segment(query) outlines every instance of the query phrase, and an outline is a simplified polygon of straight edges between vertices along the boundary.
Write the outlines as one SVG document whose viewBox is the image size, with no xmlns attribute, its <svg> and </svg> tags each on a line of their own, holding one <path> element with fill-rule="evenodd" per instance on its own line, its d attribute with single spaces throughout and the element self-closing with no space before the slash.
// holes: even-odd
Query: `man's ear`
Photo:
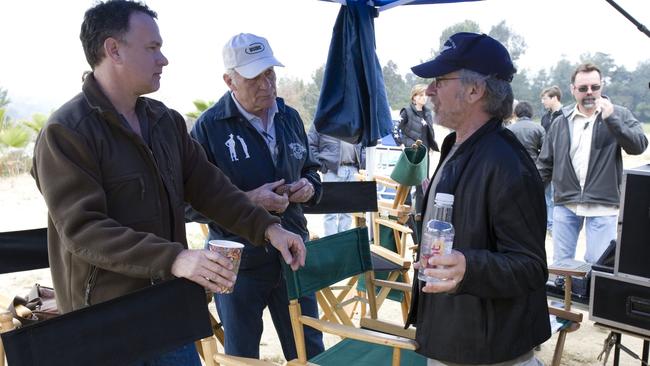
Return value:
<svg viewBox="0 0 650 366">
<path fill-rule="evenodd" d="M 224 81 L 231 91 L 235 91 L 236 89 L 236 87 L 233 79 L 228 73 L 224 73 L 223 75 L 223 79 Z"/>
<path fill-rule="evenodd" d="M 474 103 L 480 100 L 484 96 L 486 89 L 486 83 L 484 82 L 475 82 L 470 86 L 469 86 L 467 90 L 466 97 L 467 102 L 472 103 Z"/>
<path fill-rule="evenodd" d="M 122 60 L 120 54 L 120 44 L 118 40 L 112 37 L 109 37 L 105 39 L 103 46 L 106 57 L 110 58 L 113 62 L 120 63 Z"/>
</svg>

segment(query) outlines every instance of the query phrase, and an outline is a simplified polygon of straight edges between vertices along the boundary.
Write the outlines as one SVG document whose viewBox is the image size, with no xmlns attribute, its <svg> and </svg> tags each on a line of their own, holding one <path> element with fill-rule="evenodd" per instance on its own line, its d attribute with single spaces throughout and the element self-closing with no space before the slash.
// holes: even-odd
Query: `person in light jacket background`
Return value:
<svg viewBox="0 0 650 366">
<path fill-rule="evenodd" d="M 435 134 L 433 128 L 433 112 L 427 105 L 428 98 L 426 94 L 427 85 L 423 84 L 416 84 L 411 91 L 411 103 L 400 111 L 400 118 L 399 128 L 401 139 L 401 143 L 406 147 L 412 146 L 417 140 L 421 140 L 428 150 L 439 151 L 438 145 L 435 140 Z M 422 209 L 423 201 L 423 184 L 418 184 L 416 188 L 414 197 L 415 201 L 415 210 L 416 214 L 420 214 Z M 428 178 L 423 182 L 425 187 L 428 183 Z M 428 167 L 428 153 L 427 155 L 427 169 Z"/>
<path fill-rule="evenodd" d="M 309 145 L 314 159 L 319 162 L 321 166 L 319 170 L 322 174 L 322 178 L 324 182 L 347 182 L 356 180 L 356 175 L 362 166 L 361 149 L 359 145 L 354 145 L 333 137 L 328 136 L 317 132 L 313 124 L 308 132 Z M 346 213 L 324 214 L 324 235 L 326 236 L 343 231 L 348 230 L 351 225 L 351 215 Z"/>
</svg>

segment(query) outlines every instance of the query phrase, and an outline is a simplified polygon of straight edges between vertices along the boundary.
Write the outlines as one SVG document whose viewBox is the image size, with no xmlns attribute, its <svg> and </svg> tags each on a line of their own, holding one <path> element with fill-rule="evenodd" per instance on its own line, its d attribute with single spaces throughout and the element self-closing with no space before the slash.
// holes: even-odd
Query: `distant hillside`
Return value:
<svg viewBox="0 0 650 366">
<path fill-rule="evenodd" d="M 49 114 L 58 107 L 54 102 L 40 101 L 10 97 L 11 101 L 7 108 L 7 113 L 13 120 L 30 119 L 33 114 L 36 113 Z"/>
</svg>

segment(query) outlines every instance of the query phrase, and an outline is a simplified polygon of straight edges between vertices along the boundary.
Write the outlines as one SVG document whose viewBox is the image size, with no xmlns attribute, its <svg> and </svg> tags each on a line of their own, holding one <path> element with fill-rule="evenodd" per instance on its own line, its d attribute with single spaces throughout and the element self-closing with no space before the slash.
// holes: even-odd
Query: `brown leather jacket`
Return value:
<svg viewBox="0 0 650 366">
<path fill-rule="evenodd" d="M 86 78 L 81 93 L 68 102 L 53 114 L 37 139 L 32 173 L 48 207 L 48 245 L 50 265 L 59 309 L 66 312 L 108 300 L 172 277 L 171 267 L 177 255 L 187 246 L 184 218 L 184 202 L 189 202 L 198 211 L 254 243 L 263 244 L 265 228 L 279 220 L 251 202 L 244 193 L 235 187 L 225 175 L 207 160 L 201 146 L 189 137 L 182 115 L 149 98 L 139 98 L 138 105 L 144 108 L 149 122 L 150 140 L 149 146 L 123 123 L 118 113 L 110 103 L 91 74 Z"/>
</svg>

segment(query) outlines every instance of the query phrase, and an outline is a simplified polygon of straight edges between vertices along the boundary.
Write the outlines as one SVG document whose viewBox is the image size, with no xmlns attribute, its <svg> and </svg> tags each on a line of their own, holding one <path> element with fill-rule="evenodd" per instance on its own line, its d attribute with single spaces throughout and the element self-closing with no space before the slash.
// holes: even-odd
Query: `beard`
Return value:
<svg viewBox="0 0 650 366">
<path fill-rule="evenodd" d="M 449 129 L 456 130 L 464 121 L 465 111 L 470 106 L 463 100 L 463 96 L 460 90 L 454 97 L 453 101 L 450 100 L 445 106 L 441 107 L 439 100 L 438 103 L 434 102 L 434 122 Z"/>
</svg>

